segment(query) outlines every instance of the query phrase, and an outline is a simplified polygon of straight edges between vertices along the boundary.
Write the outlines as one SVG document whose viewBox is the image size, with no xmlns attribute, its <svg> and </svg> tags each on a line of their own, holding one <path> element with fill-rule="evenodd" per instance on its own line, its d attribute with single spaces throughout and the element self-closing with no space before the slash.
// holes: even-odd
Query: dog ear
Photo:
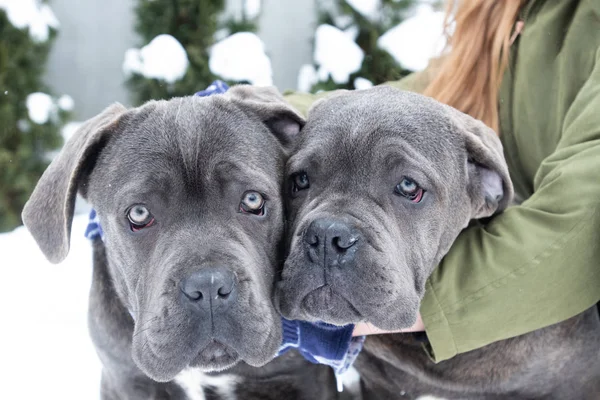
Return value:
<svg viewBox="0 0 600 400">
<path fill-rule="evenodd" d="M 243 109 L 248 110 L 257 115 L 269 128 L 285 148 L 289 148 L 295 141 L 299 135 L 300 131 L 305 124 L 305 120 L 299 112 L 289 105 L 275 87 L 260 87 L 248 85 L 237 85 L 229 89 L 224 95 Z"/>
<path fill-rule="evenodd" d="M 116 103 L 110 106 L 97 116 L 85 122 L 65 145 L 59 154 L 51 163 L 42 175 L 29 199 L 25 205 L 22 214 L 23 222 L 48 260 L 53 263 L 58 263 L 66 257 L 69 251 L 70 234 L 78 185 L 81 176 L 87 165 L 87 159 L 96 153 L 99 145 L 103 143 L 120 117 L 127 109 L 120 104 Z"/>
<path fill-rule="evenodd" d="M 468 155 L 467 165 L 469 182 L 468 188 L 472 203 L 473 219 L 485 218 L 505 209 L 513 199 L 514 193 L 512 182 L 510 178 L 501 143 L 496 133 L 482 122 L 475 119 L 457 110 L 450 108 L 450 112 L 458 130 L 464 140 L 464 144 Z"/>
</svg>

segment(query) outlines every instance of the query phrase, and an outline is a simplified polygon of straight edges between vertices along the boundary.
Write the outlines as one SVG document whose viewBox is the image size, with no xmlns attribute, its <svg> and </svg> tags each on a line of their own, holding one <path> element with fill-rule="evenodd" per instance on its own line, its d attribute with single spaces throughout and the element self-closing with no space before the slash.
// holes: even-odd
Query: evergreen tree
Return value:
<svg viewBox="0 0 600 400">
<path fill-rule="evenodd" d="M 365 54 L 360 70 L 351 74 L 347 82 L 340 84 L 335 83 L 330 76 L 328 80 L 317 82 L 310 91 L 345 89 L 355 89 L 354 80 L 359 77 L 367 79 L 375 85 L 393 80 L 397 80 L 410 73 L 411 71 L 398 64 L 390 54 L 377 46 L 377 40 L 387 31 L 402 22 L 408 10 L 415 5 L 416 0 L 380 0 L 378 18 L 367 18 L 351 6 L 349 1 L 343 0 L 335 0 L 335 6 L 319 9 L 319 23 L 328 24 L 343 30 L 353 27 L 358 28 L 358 32 L 355 41 Z"/>
<path fill-rule="evenodd" d="M 39 178 L 49 163 L 49 153 L 63 144 L 60 129 L 67 116 L 67 112 L 63 111 L 57 106 L 52 116 L 47 122 L 39 124 L 30 119 L 26 102 L 29 94 L 37 92 L 49 92 L 42 80 L 49 51 L 56 34 L 55 30 L 51 28 L 49 39 L 45 41 L 33 40 L 27 29 L 19 29 L 12 25 L 4 10 L 0 8 L 0 231 L 7 231 L 21 224 L 20 213 Z"/>
<path fill-rule="evenodd" d="M 220 17 L 224 8 L 224 0 L 138 0 L 136 11 L 137 17 L 136 30 L 146 45 L 159 34 L 168 34 L 174 37 L 184 48 L 188 56 L 189 66 L 185 76 L 172 84 L 168 84 L 158 79 L 150 79 L 136 73 L 129 78 L 127 84 L 134 96 L 134 103 L 140 104 L 151 99 L 166 99 L 178 96 L 187 96 L 205 88 L 213 81 L 218 78 L 209 70 L 209 48 L 215 42 L 214 37 L 219 28 L 226 29 L 228 35 L 242 31 L 256 31 L 255 21 L 249 19 L 244 16 L 241 20 L 229 19 L 220 24 Z"/>
</svg>

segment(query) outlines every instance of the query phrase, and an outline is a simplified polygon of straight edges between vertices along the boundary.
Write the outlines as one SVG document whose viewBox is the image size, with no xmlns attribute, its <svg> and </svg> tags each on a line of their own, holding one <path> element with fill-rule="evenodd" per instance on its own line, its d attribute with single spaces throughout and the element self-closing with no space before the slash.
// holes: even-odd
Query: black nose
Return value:
<svg viewBox="0 0 600 400">
<path fill-rule="evenodd" d="M 237 295 L 237 280 L 235 274 L 229 269 L 222 267 L 207 267 L 193 273 L 181 281 L 180 289 L 183 294 L 182 298 L 186 304 L 191 306 L 197 310 L 223 310 L 236 301 Z"/>
<path fill-rule="evenodd" d="M 342 221 L 324 218 L 313 220 L 309 226 L 304 237 L 308 252 L 309 258 L 314 262 L 323 262 L 326 267 L 346 266 L 349 262 L 354 261 L 357 246 L 360 236 L 357 230 L 346 223 Z"/>
</svg>

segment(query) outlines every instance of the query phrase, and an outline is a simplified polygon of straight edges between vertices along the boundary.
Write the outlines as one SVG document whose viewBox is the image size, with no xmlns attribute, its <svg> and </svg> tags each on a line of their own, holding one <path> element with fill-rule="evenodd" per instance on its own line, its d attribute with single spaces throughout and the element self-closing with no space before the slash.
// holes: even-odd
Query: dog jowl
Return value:
<svg viewBox="0 0 600 400">
<path fill-rule="evenodd" d="M 466 115 L 423 96 L 387 87 L 378 87 L 369 90 L 339 93 L 315 104 L 287 166 L 289 181 L 289 215 L 290 223 L 289 252 L 276 293 L 276 302 L 284 317 L 314 321 L 319 320 L 339 325 L 368 321 L 383 329 L 406 328 L 414 323 L 427 278 L 460 232 L 472 219 L 486 217 L 506 207 L 512 197 L 513 191 L 499 140 L 492 130 Z"/>
<path fill-rule="evenodd" d="M 121 362 L 113 349 L 126 341 L 125 349 L 142 372 L 156 381 L 169 381 L 186 367 L 197 367 L 205 371 L 219 371 L 242 360 L 253 366 L 263 365 L 273 358 L 281 342 L 280 319 L 272 307 L 272 287 L 279 259 L 278 247 L 283 231 L 284 219 L 281 195 L 282 170 L 286 157 L 286 146 L 298 132 L 304 120 L 272 90 L 239 86 L 222 95 L 179 98 L 168 101 L 153 101 L 132 110 L 115 104 L 83 125 L 45 172 L 25 208 L 23 216 L 26 225 L 49 260 L 59 262 L 67 256 L 76 192 L 84 196 L 98 212 L 105 236 L 95 256 L 95 271 L 106 267 L 106 278 L 95 272 L 98 290 L 92 289 L 90 315 L 91 333 L 105 366 Z M 122 307 L 127 312 L 125 322 L 110 319 L 107 309 Z M 129 368 L 121 364 L 114 375 Z M 115 299 L 105 293 L 114 289 Z"/>
</svg>

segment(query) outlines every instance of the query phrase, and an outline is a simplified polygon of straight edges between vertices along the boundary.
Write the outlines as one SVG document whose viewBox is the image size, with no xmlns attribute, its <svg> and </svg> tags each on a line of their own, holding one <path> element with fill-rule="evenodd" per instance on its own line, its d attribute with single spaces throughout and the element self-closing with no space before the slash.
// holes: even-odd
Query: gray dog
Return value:
<svg viewBox="0 0 600 400">
<path fill-rule="evenodd" d="M 103 399 L 282 399 L 327 399 L 335 397 L 333 376 L 328 367 L 312 365 L 292 352 L 259 369 L 275 356 L 282 339 L 280 318 L 272 306 L 273 283 L 281 261 L 279 244 L 283 236 L 284 218 L 281 186 L 287 146 L 295 139 L 304 121 L 273 89 L 238 86 L 221 96 L 180 98 L 167 101 L 153 101 L 130 111 L 117 103 L 84 124 L 44 173 L 23 212 L 23 220 L 49 261 L 60 262 L 68 253 L 75 198 L 77 191 L 96 208 L 106 237 L 94 242 L 94 271 L 90 297 L 89 324 L 91 335 L 104 367 L 101 390 Z M 209 373 L 231 368 L 222 374 Z"/>
<path fill-rule="evenodd" d="M 426 280 L 461 231 L 474 219 L 487 217 L 506 208 L 514 194 L 500 142 L 494 132 L 467 115 L 423 96 L 386 87 L 378 87 L 370 90 L 335 95 L 314 105 L 295 151 L 287 165 L 290 178 L 290 249 L 276 293 L 276 303 L 284 316 L 292 319 L 319 320 L 339 325 L 368 321 L 381 329 L 399 329 L 413 325 L 415 321 Z M 596 307 L 560 324 L 464 354 L 435 365 L 423 351 L 420 338 L 410 334 L 369 336 L 355 365 L 360 372 L 365 399 L 415 398 L 427 394 L 456 399 L 529 399 L 535 398 L 582 399 L 600 397 L 600 323 Z"/>
</svg>

